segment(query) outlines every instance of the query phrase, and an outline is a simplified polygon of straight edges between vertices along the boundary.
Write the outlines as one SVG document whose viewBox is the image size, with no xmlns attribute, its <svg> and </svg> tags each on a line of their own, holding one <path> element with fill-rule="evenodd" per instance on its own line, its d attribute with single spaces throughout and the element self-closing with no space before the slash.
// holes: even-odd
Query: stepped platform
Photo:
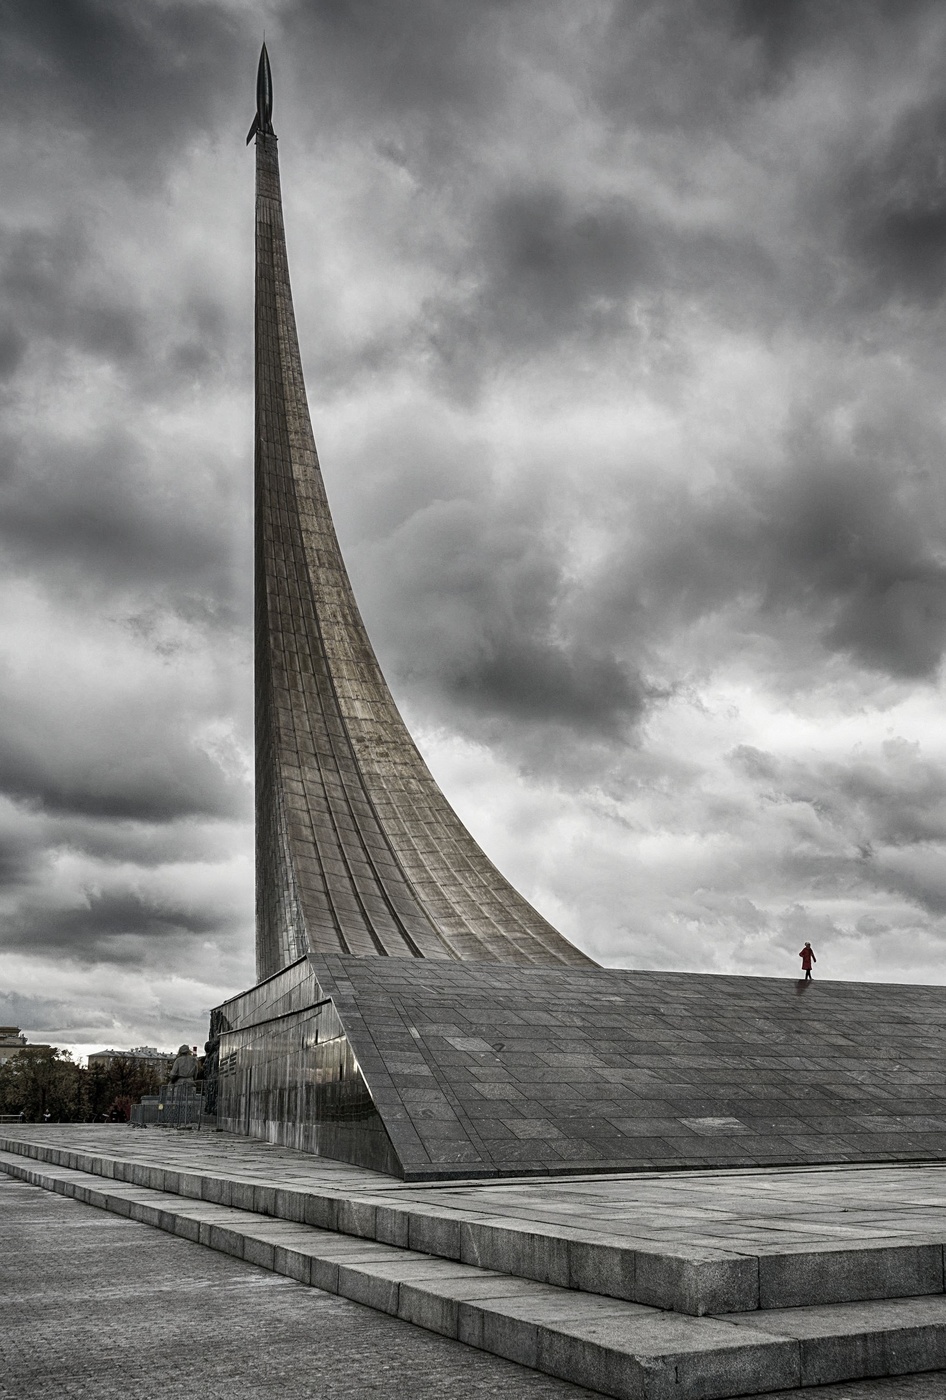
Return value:
<svg viewBox="0 0 946 1400">
<path fill-rule="evenodd" d="M 312 955 L 222 1007 L 220 1126 L 416 1180 L 674 1168 L 946 1159 L 946 1082 L 941 1069 L 946 1030 L 946 988 L 565 967 L 540 967 L 398 958 Z"/>
<path fill-rule="evenodd" d="M 420 1184 L 225 1134 L 151 1129 L 25 1125 L 1 1130 L 0 1168 L 13 1176 L 169 1231 L 621 1400 L 714 1400 L 863 1378 L 946 1369 L 946 1166 L 932 1164 L 724 1170 Z"/>
</svg>

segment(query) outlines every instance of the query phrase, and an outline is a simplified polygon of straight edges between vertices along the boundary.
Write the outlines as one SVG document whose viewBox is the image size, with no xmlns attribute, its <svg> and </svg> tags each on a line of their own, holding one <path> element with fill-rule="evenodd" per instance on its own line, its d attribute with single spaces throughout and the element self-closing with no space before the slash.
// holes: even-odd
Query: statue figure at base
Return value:
<svg viewBox="0 0 946 1400">
<path fill-rule="evenodd" d="M 198 1060 L 193 1054 L 189 1045 L 185 1044 L 180 1046 L 169 1075 L 166 1097 L 173 1098 L 184 1097 L 195 1093 L 197 1088 Z"/>
</svg>

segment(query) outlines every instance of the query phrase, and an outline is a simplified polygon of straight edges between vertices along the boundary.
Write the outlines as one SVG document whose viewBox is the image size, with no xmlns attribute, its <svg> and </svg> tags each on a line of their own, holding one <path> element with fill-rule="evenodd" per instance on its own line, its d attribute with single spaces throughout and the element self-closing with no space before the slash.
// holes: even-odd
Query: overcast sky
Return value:
<svg viewBox="0 0 946 1400">
<path fill-rule="evenodd" d="M 946 983 L 946 761 L 941 666 L 946 630 L 946 311 L 946 7 L 939 3 L 802 0 L 478 0 L 272 0 L 1 0 L 0 250 L 0 1017 L 39 1039 L 80 1048 L 203 1041 L 208 1007 L 253 983 L 251 531 L 253 152 L 245 148 L 263 27 L 271 55 L 294 294 L 316 439 L 355 590 L 395 695 L 446 793 L 495 862 L 567 936 L 608 965 L 794 976 L 807 938 L 824 976 Z"/>
</svg>

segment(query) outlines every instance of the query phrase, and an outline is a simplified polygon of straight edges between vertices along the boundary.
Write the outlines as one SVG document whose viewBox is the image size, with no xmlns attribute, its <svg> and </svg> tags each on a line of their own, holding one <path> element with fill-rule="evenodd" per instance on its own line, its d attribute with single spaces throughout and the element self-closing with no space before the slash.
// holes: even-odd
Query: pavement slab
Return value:
<svg viewBox="0 0 946 1400">
<path fill-rule="evenodd" d="M 4 1300 L 0 1347 L 0 1395 L 6 1400 L 365 1400 L 397 1394 L 421 1400 L 592 1400 L 593 1392 L 464 1345 L 342 1298 L 302 1286 L 251 1264 L 0 1175 L 0 1290 Z"/>
<path fill-rule="evenodd" d="M 313 1227 L 138 1184 L 73 1167 L 46 1164 L 39 1155 L 0 1153 L 0 1167 L 47 1189 L 169 1232 L 241 1261 L 359 1302 L 503 1357 L 622 1400 L 714 1400 L 823 1383 L 946 1368 L 946 1294 L 930 1296 L 772 1309 L 698 1317 L 475 1266 L 362 1237 Z M 87 1165 L 101 1158 L 76 1152 L 64 1154 Z M 113 1174 L 123 1169 L 120 1157 L 109 1158 Z M 179 1185 L 190 1173 L 174 1173 Z"/>
<path fill-rule="evenodd" d="M 225 1133 L 71 1125 L 4 1127 L 0 1149 L 213 1203 L 327 1228 L 561 1286 L 589 1290 L 695 1315 L 808 1304 L 943 1293 L 946 1237 L 946 1163 L 628 1173 L 604 1176 L 419 1184 Z"/>
</svg>

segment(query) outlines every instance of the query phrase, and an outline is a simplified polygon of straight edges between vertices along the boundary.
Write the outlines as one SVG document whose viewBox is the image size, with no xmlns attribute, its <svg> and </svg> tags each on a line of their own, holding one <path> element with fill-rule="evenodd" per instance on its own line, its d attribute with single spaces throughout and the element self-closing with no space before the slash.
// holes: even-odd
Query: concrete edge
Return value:
<svg viewBox="0 0 946 1400">
<path fill-rule="evenodd" d="M 511 1276 L 393 1246 L 326 1231 L 127 1182 L 92 1185 L 83 1170 L 64 1166 L 49 1172 L 8 1157 L 0 1169 L 17 1179 L 160 1229 L 563 1379 L 623 1400 L 715 1400 L 833 1380 L 850 1380 L 946 1367 L 946 1305 L 933 1298 L 907 1301 L 925 1303 L 925 1321 L 910 1320 L 906 1302 L 836 1307 L 836 1325 L 823 1325 L 829 1307 L 789 1310 L 794 1327 L 780 1325 L 780 1318 L 721 1317 L 697 1319 Z M 805 1313 L 821 1317 L 817 1335 L 805 1336 Z"/>
<path fill-rule="evenodd" d="M 722 1249 L 627 1246 L 564 1227 L 514 1224 L 499 1218 L 397 1200 L 383 1194 L 346 1194 L 342 1189 L 281 1187 L 207 1172 L 190 1172 L 0 1135 L 0 1150 L 112 1180 L 427 1254 L 553 1286 L 655 1307 L 694 1317 L 788 1307 L 946 1293 L 946 1242 L 931 1241 L 802 1250 L 757 1255 Z"/>
</svg>

